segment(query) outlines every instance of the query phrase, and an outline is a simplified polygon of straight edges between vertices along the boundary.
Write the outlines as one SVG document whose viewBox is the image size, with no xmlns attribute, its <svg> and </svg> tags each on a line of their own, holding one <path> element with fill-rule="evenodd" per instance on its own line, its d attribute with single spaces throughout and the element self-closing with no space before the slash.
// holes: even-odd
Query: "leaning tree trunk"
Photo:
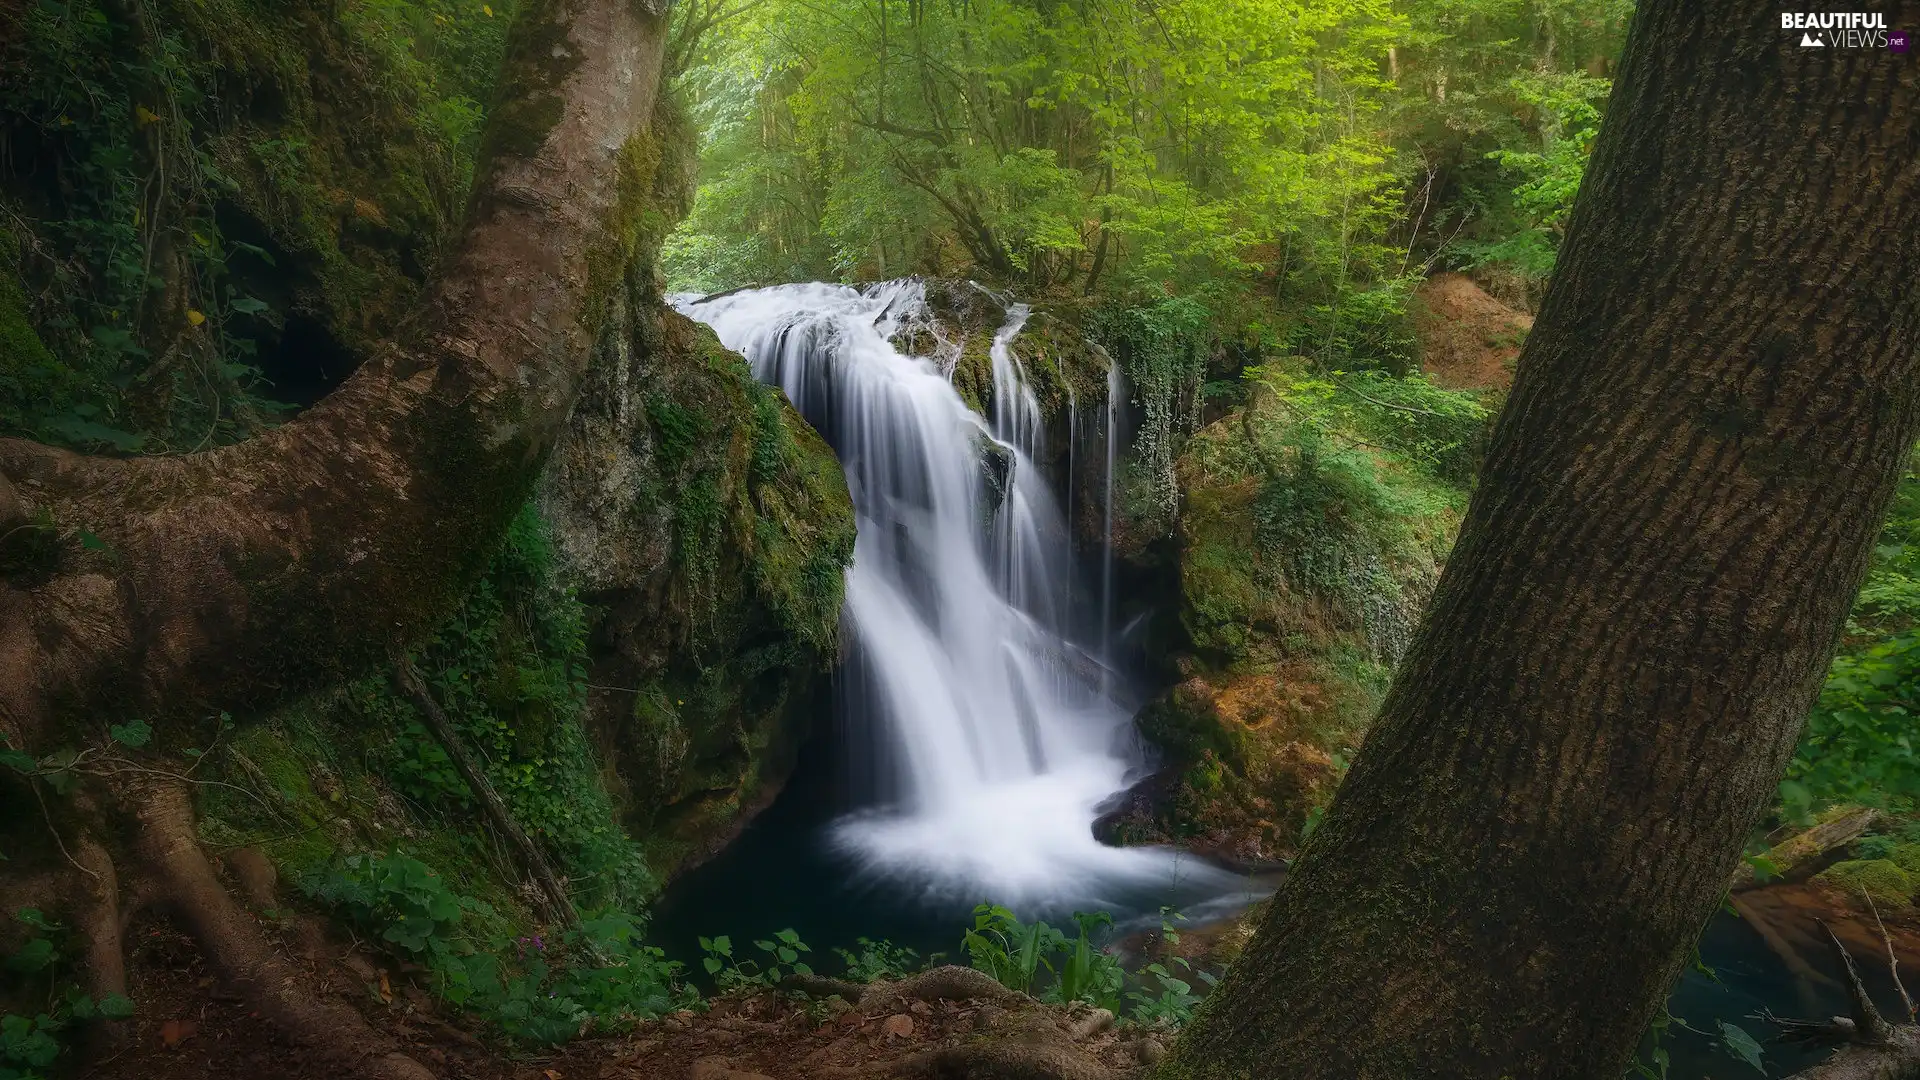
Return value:
<svg viewBox="0 0 1920 1080">
<path fill-rule="evenodd" d="M 449 610 L 529 491 L 569 413 L 601 324 L 635 247 L 658 154 L 647 134 L 664 48 L 664 0 L 530 0 L 516 21 L 463 237 L 407 327 L 321 405 L 266 436 L 185 458 L 95 459 L 16 440 L 0 440 L 0 536 L 18 547 L 0 584 L 0 737 L 32 749 L 64 734 L 103 701 L 156 718 L 263 703 L 359 668 L 416 639 Z"/>
<path fill-rule="evenodd" d="M 1774 793 L 1818 688 L 1899 474 L 1920 427 L 1920 67 L 1883 49 L 1801 48 L 1767 5 L 1649 0 L 1641 5 L 1555 280 L 1529 341 L 1452 561 L 1354 768 L 1246 951 L 1161 1069 L 1182 1078 L 1618 1077 L 1724 892 L 1749 830 Z M 1888 26 L 1920 26 L 1920 3 L 1888 11 Z"/>
</svg>

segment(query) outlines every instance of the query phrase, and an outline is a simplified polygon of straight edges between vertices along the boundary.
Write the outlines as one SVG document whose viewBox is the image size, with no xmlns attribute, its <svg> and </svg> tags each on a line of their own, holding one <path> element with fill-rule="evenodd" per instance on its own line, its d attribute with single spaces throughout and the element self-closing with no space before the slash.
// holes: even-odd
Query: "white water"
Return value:
<svg viewBox="0 0 1920 1080">
<path fill-rule="evenodd" d="M 929 899 L 1040 905 L 1091 904 L 1216 877 L 1224 889 L 1231 877 L 1161 850 L 1107 848 L 1090 834 L 1097 805 L 1123 787 L 1138 760 L 1129 731 L 1130 703 L 1122 700 L 1103 653 L 1111 614 L 1110 560 L 1103 558 L 1101 626 L 1090 650 L 1070 640 L 1073 558 L 1066 520 L 1035 460 L 1043 458 L 1046 429 L 1014 346 L 1028 311 L 1014 304 L 991 350 L 995 394 L 990 422 L 969 411 L 936 360 L 904 356 L 888 342 L 897 329 L 924 321 L 921 287 L 913 281 L 859 290 L 822 284 L 788 285 L 679 304 L 684 312 L 713 326 L 725 344 L 747 355 L 758 378 L 779 386 L 840 453 L 856 508 L 858 537 L 845 600 L 853 647 L 839 693 L 850 729 L 878 740 L 897 784 L 887 805 L 841 821 L 834 834 L 868 874 L 922 890 Z M 996 510 L 988 502 L 980 439 L 989 439 L 1011 458 L 1011 482 Z"/>
</svg>

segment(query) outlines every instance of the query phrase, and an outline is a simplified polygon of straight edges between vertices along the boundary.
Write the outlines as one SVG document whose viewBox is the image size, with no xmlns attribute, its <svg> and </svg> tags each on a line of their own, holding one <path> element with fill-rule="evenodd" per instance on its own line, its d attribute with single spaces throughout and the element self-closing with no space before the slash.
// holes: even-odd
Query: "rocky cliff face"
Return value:
<svg viewBox="0 0 1920 1080">
<path fill-rule="evenodd" d="M 715 851 L 780 789 L 815 716 L 824 714 L 825 680 L 837 655 L 842 583 L 854 541 L 853 512 L 839 462 L 778 391 L 756 383 L 742 358 L 722 348 L 711 331 L 649 299 L 625 315 L 575 413 L 571 434 L 555 458 L 540 504 L 555 530 L 561 575 L 588 605 L 588 723 L 625 823 L 646 850 L 655 873 L 669 874 Z"/>
<path fill-rule="evenodd" d="M 1303 368 L 1287 376 L 1292 386 L 1316 386 L 1285 402 L 1264 389 L 1220 416 L 1185 443 L 1176 465 L 1180 498 L 1177 541 L 1179 644 L 1173 651 L 1178 680 L 1139 714 L 1138 729 L 1161 754 L 1162 769 L 1115 802 L 1096 828 L 1110 842 L 1172 841 L 1253 864 L 1291 855 L 1332 795 L 1418 625 L 1465 505 L 1466 481 L 1458 466 L 1459 446 L 1437 459 L 1427 449 L 1459 435 L 1458 430 L 1399 438 L 1434 420 L 1431 409 L 1359 411 L 1350 404 L 1320 411 L 1308 425 L 1314 394 L 1333 401 L 1341 386 Z M 1490 416 L 1511 380 L 1511 364 L 1531 320 L 1491 297 L 1463 275 L 1442 274 L 1422 290 L 1415 320 L 1427 377 Z"/>
</svg>

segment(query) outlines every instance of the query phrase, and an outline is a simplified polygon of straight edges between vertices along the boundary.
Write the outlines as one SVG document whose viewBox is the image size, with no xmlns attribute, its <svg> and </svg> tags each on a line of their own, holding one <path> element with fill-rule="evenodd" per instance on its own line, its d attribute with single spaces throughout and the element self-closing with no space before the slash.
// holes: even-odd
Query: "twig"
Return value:
<svg viewBox="0 0 1920 1080">
<path fill-rule="evenodd" d="M 1877 1045 L 1885 1042 L 1892 1029 L 1873 1004 L 1864 986 L 1853 958 L 1829 925 L 1823 920 L 1816 920 L 1827 935 L 1843 966 L 1854 1021 L 1860 1041 Z"/>
<path fill-rule="evenodd" d="M 1445 414 L 1410 406 L 1384 401 L 1373 397 L 1344 382 L 1329 372 L 1328 377 L 1331 381 L 1366 401 L 1381 407 L 1441 419 L 1450 419 Z"/>
<path fill-rule="evenodd" d="M 37 784 L 30 781 L 28 785 L 34 793 L 50 832 L 64 858 L 72 865 L 96 880 L 100 881 L 100 875 L 77 861 L 70 853 L 52 820 L 50 812 Z"/>
<path fill-rule="evenodd" d="M 1920 1012 L 1899 974 L 1897 955 L 1889 932 L 1884 925 L 1871 894 L 1863 889 L 1862 893 L 1868 902 L 1887 950 L 1890 973 L 1899 992 L 1907 1014 L 1908 1022 L 1912 1023 Z"/>
</svg>

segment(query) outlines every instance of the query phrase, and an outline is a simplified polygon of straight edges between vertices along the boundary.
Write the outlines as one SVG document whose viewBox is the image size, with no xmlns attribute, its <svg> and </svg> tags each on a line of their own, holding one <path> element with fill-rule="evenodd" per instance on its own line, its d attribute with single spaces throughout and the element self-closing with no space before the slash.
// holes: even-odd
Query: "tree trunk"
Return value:
<svg viewBox="0 0 1920 1080">
<path fill-rule="evenodd" d="M 1725 891 L 1749 828 L 1773 797 L 1865 569 L 1871 543 L 1920 426 L 1920 97 L 1914 64 L 1880 49 L 1807 48 L 1754 4 L 1649 0 L 1636 13 L 1619 81 L 1557 274 L 1527 346 L 1452 561 L 1354 768 L 1246 951 L 1170 1056 L 1161 1075 L 1188 1078 L 1618 1077 Z M 1888 26 L 1920 24 L 1920 3 L 1889 9 Z"/>
<path fill-rule="evenodd" d="M 659 154 L 647 135 L 664 48 L 664 17 L 649 0 L 531 0 L 516 20 L 462 241 L 408 326 L 326 401 L 281 429 L 240 444 L 186 457 L 119 460 L 86 457 L 18 440 L 0 441 L 0 530 L 15 539 L 51 534 L 58 549 L 35 564 L 12 558 L 0 587 L 0 734 L 16 746 L 39 746 L 105 701 L 157 717 L 262 704 L 365 667 L 423 634 L 451 608 L 527 495 L 567 418 L 614 289 L 623 287 Z"/>
</svg>

